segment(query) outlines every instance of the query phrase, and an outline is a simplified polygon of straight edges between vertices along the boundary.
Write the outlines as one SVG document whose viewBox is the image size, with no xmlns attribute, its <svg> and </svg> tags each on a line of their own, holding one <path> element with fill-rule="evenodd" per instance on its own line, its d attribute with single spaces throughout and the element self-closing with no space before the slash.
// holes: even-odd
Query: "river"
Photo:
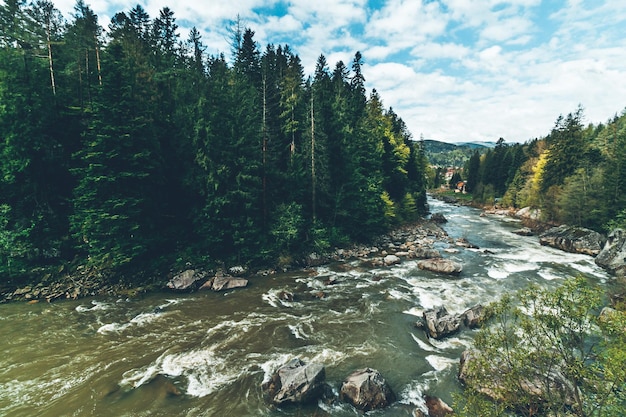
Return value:
<svg viewBox="0 0 626 417">
<path fill-rule="evenodd" d="M 537 237 L 521 237 L 510 232 L 521 225 L 506 217 L 482 216 L 477 209 L 454 206 L 431 200 L 431 211 L 441 213 L 450 221 L 442 226 L 452 238 L 465 238 L 481 249 L 461 249 L 456 253 L 443 255 L 462 262 L 465 268 L 458 278 L 443 277 L 417 269 L 417 261 L 407 261 L 393 267 L 375 269 L 326 267 L 251 279 L 250 287 L 224 293 L 202 292 L 190 294 L 157 293 L 134 299 L 98 298 L 38 304 L 15 303 L 0 305 L 0 416 L 302 416 L 359 416 L 353 408 L 344 404 L 273 408 L 264 401 L 261 385 L 277 367 L 294 357 L 325 364 L 327 381 L 336 389 L 352 370 L 369 366 L 382 372 L 399 399 L 389 408 L 369 414 L 376 416 L 411 416 L 415 409 L 423 406 L 424 393 L 438 396 L 450 404 L 459 387 L 456 378 L 459 355 L 472 343 L 473 331 L 466 330 L 443 341 L 431 341 L 413 325 L 424 309 L 444 304 L 450 312 L 459 313 L 472 306 L 497 299 L 502 293 L 525 288 L 531 283 L 554 287 L 566 277 L 582 274 L 602 283 L 609 278 L 588 256 L 571 254 L 540 246 Z M 293 302 L 280 299 L 281 290 L 297 294 Z M 319 299 L 312 295 L 323 290 L 327 297 Z M 333 286 L 323 284 L 329 278 L 337 279 Z M 436 247 L 443 251 L 449 244 L 439 242 Z"/>
</svg>

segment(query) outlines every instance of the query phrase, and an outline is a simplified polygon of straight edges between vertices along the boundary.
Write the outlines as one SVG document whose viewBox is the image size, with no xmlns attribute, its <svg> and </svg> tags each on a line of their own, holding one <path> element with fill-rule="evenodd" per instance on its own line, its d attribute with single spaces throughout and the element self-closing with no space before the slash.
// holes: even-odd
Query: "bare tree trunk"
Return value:
<svg viewBox="0 0 626 417">
<path fill-rule="evenodd" d="M 51 20 L 47 19 L 46 30 L 47 45 L 48 53 L 49 69 L 50 73 L 51 85 L 53 93 L 56 97 L 56 87 L 54 73 L 53 60 L 51 44 L 51 38 L 50 34 L 51 30 L 50 25 L 50 21 Z"/>
<path fill-rule="evenodd" d="M 310 113 L 311 123 L 311 169 L 312 191 L 312 217 L 314 223 L 316 220 L 316 184 L 315 161 L 315 129 L 314 108 L 314 104 L 313 95 L 311 95 L 311 109 Z"/>
<path fill-rule="evenodd" d="M 101 64 L 100 59 L 99 47 L 98 42 L 97 35 L 94 35 L 95 41 L 95 46 L 96 60 L 98 76 L 99 85 L 102 86 Z"/>
<path fill-rule="evenodd" d="M 87 86 L 87 97 L 89 104 L 91 108 L 93 104 L 92 101 L 91 92 L 91 88 L 89 64 L 89 50 L 87 47 L 85 50 L 85 70 Z"/>
<path fill-rule="evenodd" d="M 262 126 L 262 133 L 263 137 L 262 142 L 262 155 L 263 177 L 262 181 L 263 193 L 262 199 L 263 209 L 263 219 L 264 225 L 267 221 L 267 169 L 266 165 L 267 161 L 267 119 L 267 93 L 266 78 L 264 74 L 263 79 L 263 103 Z"/>
</svg>

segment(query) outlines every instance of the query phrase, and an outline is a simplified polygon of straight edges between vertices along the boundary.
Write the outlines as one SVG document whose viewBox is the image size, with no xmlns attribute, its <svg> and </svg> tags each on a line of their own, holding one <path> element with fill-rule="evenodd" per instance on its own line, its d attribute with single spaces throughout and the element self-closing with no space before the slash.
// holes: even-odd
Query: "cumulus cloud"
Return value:
<svg viewBox="0 0 626 417">
<path fill-rule="evenodd" d="M 307 74 L 312 74 L 319 54 L 325 54 L 331 71 L 340 59 L 350 68 L 356 50 L 363 53 L 366 87 L 378 89 L 385 106 L 392 107 L 403 118 L 414 135 L 443 140 L 495 140 L 502 136 L 508 141 L 521 141 L 548 134 L 558 114 L 571 112 L 582 103 L 588 120 L 595 123 L 605 121 L 626 107 L 626 39 L 623 35 L 626 24 L 626 4 L 621 0 L 561 0 L 550 2 L 535 0 L 391 0 L 379 3 L 366 0 L 241 0 L 236 2 L 179 0 L 175 4 L 167 0 L 144 0 L 141 4 L 154 19 L 165 5 L 172 9 L 180 27 L 181 39 L 186 39 L 188 30 L 194 25 L 201 31 L 208 54 L 230 53 L 229 25 L 239 16 L 243 24 L 252 28 L 262 50 L 267 43 L 287 44 L 300 56 Z M 106 28 L 114 12 L 130 10 L 137 4 L 136 0 L 85 0 L 99 16 L 100 23 Z M 54 3 L 68 17 L 72 14 L 75 0 L 58 0 Z"/>
</svg>

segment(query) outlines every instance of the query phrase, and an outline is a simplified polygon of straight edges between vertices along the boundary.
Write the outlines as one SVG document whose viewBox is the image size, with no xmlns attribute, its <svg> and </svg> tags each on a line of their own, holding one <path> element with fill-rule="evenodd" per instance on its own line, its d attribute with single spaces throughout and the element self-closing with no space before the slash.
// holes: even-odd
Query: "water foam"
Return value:
<svg viewBox="0 0 626 417">
<path fill-rule="evenodd" d="M 440 372 L 449 368 L 457 364 L 458 364 L 458 360 L 452 359 L 451 358 L 437 355 L 427 355 L 425 358 L 432 368 Z"/>
<path fill-rule="evenodd" d="M 75 309 L 76 312 L 82 313 L 90 311 L 104 311 L 109 310 L 112 306 L 110 303 L 94 300 L 91 301 L 92 306 L 90 307 L 82 305 L 78 305 Z"/>
<path fill-rule="evenodd" d="M 432 352 L 439 352 L 439 349 L 432 345 L 427 344 L 418 337 L 411 333 L 411 336 L 413 339 L 418 345 L 422 350 Z"/>
</svg>

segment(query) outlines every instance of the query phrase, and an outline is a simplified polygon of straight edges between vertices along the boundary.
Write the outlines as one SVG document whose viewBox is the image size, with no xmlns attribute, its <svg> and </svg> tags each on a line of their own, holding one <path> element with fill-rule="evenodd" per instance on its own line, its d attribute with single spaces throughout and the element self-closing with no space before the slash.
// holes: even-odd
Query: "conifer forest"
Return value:
<svg viewBox="0 0 626 417">
<path fill-rule="evenodd" d="M 385 106 L 375 90 L 367 95 L 361 68 L 364 60 L 358 51 L 351 63 L 338 62 L 333 66 L 320 54 L 313 75 L 306 76 L 300 58 L 286 45 L 258 46 L 253 30 L 233 24 L 231 61 L 222 54 L 208 57 L 198 29 L 192 29 L 185 40 L 179 35 L 174 12 L 165 6 L 154 19 L 139 5 L 129 11 L 116 13 L 105 29 L 89 6 L 79 0 L 69 21 L 49 1 L 42 0 L 26 5 L 21 0 L 7 0 L 0 8 L 0 274 L 10 281 L 84 265 L 100 269 L 168 268 L 184 262 L 219 262 L 264 263 L 304 250 L 323 250 L 343 242 L 367 239 L 397 224 L 418 218 L 424 212 L 427 162 L 418 141 L 414 141 L 400 116 Z"/>
</svg>

